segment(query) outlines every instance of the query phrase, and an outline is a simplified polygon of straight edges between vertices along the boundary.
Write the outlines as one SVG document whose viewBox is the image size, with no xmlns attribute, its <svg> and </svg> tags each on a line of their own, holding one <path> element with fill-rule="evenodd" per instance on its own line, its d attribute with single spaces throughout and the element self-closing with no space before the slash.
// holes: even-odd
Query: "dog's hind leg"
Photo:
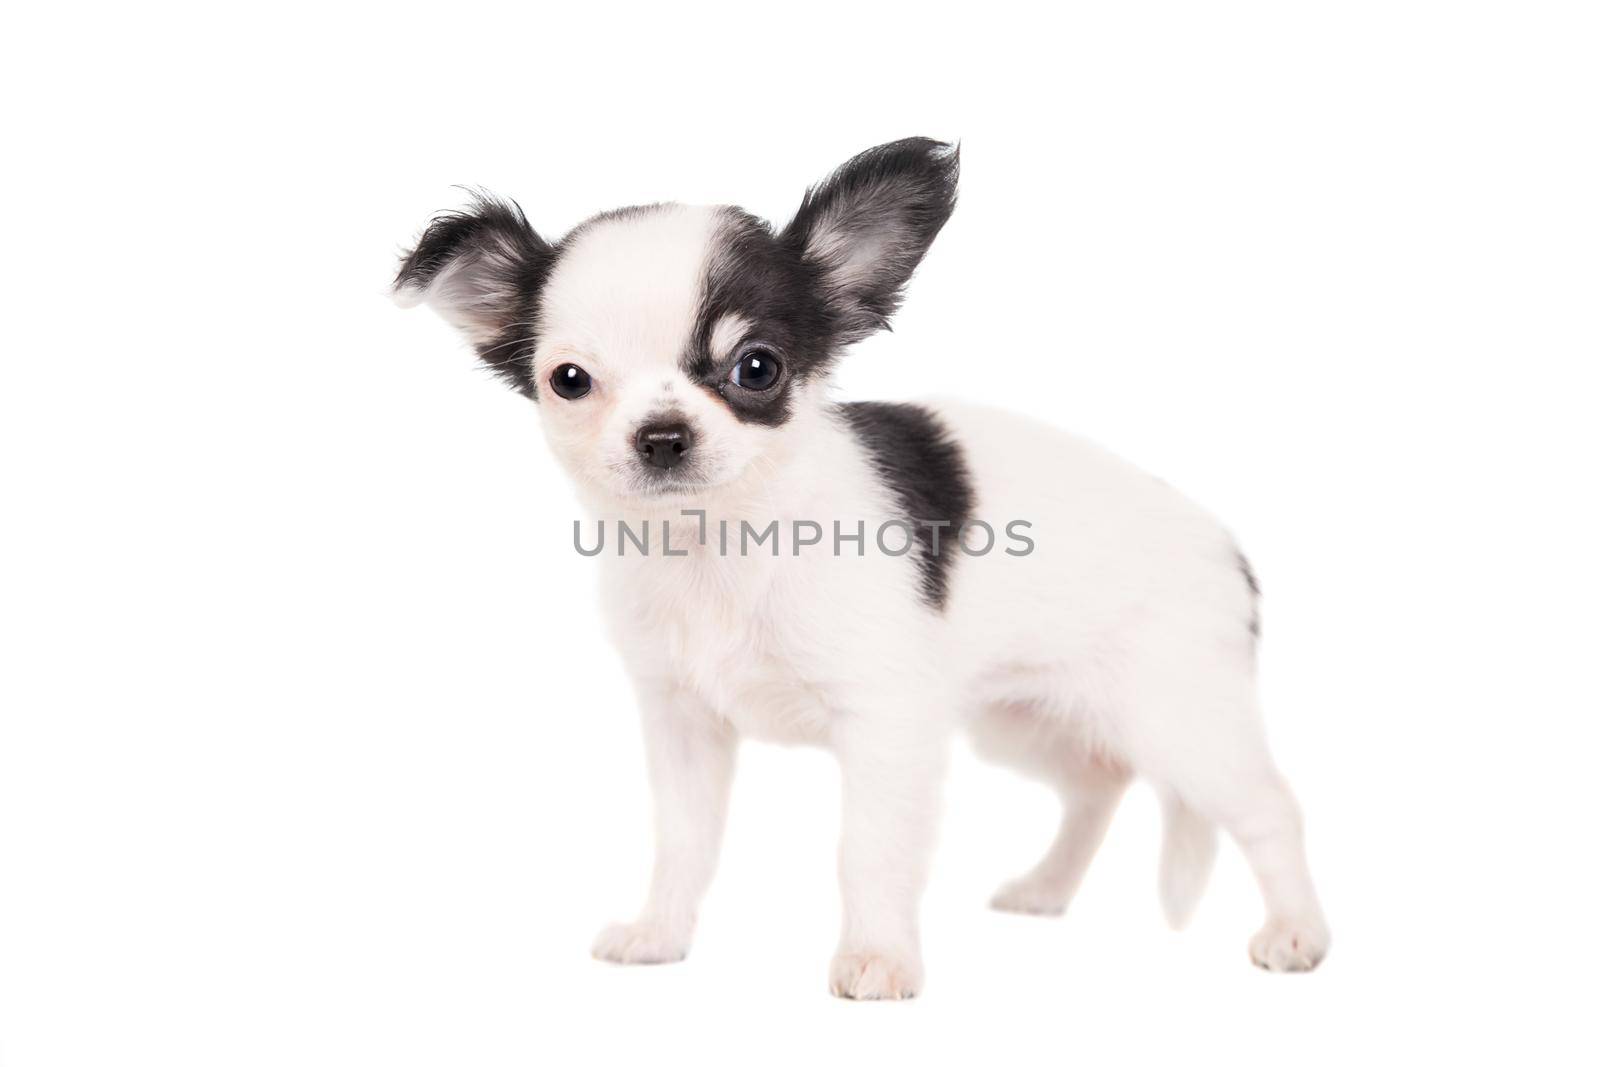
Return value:
<svg viewBox="0 0 1600 1067">
<path fill-rule="evenodd" d="M 1062 798 L 1062 820 L 1052 845 L 1031 871 L 999 888 L 990 905 L 998 910 L 1041 915 L 1058 915 L 1069 905 L 1104 834 L 1131 777 L 1125 766 L 1090 751 L 1051 711 L 1027 704 L 998 703 L 987 708 L 971 725 L 974 748 L 981 757 L 1018 770 L 1053 787 Z"/>
<path fill-rule="evenodd" d="M 1057 784 L 1063 799 L 1063 813 L 1059 831 L 1046 853 L 1030 872 L 1000 887 L 990 902 L 996 910 L 1039 915 L 1058 915 L 1063 913 L 1075 894 L 1094 855 L 1100 845 L 1130 778 L 1126 769 L 1086 760 L 1068 765 L 1061 771 Z"/>
<path fill-rule="evenodd" d="M 1275 771 L 1263 777 L 1250 792 L 1250 805 L 1234 813 L 1224 824 L 1243 852 L 1258 879 L 1267 909 L 1267 922 L 1249 943 L 1251 961 L 1270 971 L 1304 971 L 1314 969 L 1326 954 L 1330 937 L 1311 878 L 1304 849 L 1301 818 L 1297 804 L 1283 780 Z"/>
<path fill-rule="evenodd" d="M 1249 944 L 1251 960 L 1271 971 L 1303 971 L 1315 968 L 1327 952 L 1330 934 L 1308 869 L 1298 806 L 1268 753 L 1257 710 L 1253 684 L 1245 675 L 1197 670 L 1177 683 L 1145 671 L 1148 683 L 1135 707 L 1134 733 L 1143 742 L 1131 755 L 1134 765 L 1178 806 L 1169 810 L 1169 847 L 1176 851 L 1163 866 L 1163 891 L 1170 918 L 1184 919 L 1209 867 L 1208 823 L 1220 826 L 1236 841 L 1257 878 L 1266 908 L 1266 923 Z"/>
</svg>

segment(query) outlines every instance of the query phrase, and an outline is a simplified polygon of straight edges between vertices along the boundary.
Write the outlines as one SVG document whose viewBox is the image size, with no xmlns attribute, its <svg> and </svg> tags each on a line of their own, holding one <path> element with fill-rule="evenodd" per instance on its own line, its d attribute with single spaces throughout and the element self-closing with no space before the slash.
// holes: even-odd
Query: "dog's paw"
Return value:
<svg viewBox="0 0 1600 1067">
<path fill-rule="evenodd" d="M 913 998 L 921 991 L 922 969 L 920 963 L 910 956 L 872 950 L 842 951 L 834 957 L 830 967 L 830 990 L 835 996 L 858 1000 L 897 1000 Z"/>
<path fill-rule="evenodd" d="M 1058 916 L 1064 913 L 1067 903 L 1066 895 L 1057 888 L 1027 876 L 1004 884 L 991 898 L 990 907 L 998 911 L 1039 916 Z"/>
<path fill-rule="evenodd" d="M 637 922 L 625 924 L 614 924 L 603 929 L 594 941 L 591 951 L 594 958 L 617 964 L 661 964 L 681 961 L 686 957 L 689 946 L 689 936 L 658 923 Z"/>
<path fill-rule="evenodd" d="M 1297 919 L 1273 918 L 1252 938 L 1249 946 L 1250 958 L 1258 966 L 1272 972 L 1303 972 L 1312 970 L 1320 963 L 1328 951 L 1330 936 L 1326 925 L 1319 917 Z"/>
</svg>

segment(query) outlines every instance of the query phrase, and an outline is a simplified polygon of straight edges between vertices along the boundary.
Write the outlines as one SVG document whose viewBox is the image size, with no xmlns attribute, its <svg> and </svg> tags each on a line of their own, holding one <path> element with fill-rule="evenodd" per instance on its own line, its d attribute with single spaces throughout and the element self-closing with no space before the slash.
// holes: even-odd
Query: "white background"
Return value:
<svg viewBox="0 0 1600 1067">
<path fill-rule="evenodd" d="M 865 4 L 634 10 L 528 4 L 245 14 L 221 7 L 11 12 L 0 70 L 6 100 L 0 438 L 0 1063 L 33 1064 L 635 1064 L 660 1051 L 694 1062 L 1347 1062 L 1441 1053 L 1594 1063 L 1596 643 L 1595 399 L 1600 270 L 1597 37 L 1588 5 L 1458 3 L 870 7 Z M 948 785 L 942 845 L 925 911 L 928 988 L 908 1005 L 843 1004 L 824 992 L 835 927 L 836 769 L 821 752 L 750 747 L 743 754 L 724 863 L 689 963 L 628 971 L 589 960 L 591 935 L 639 902 L 648 865 L 648 807 L 633 713 L 589 596 L 595 564 L 570 551 L 573 499 L 539 438 L 536 408 L 498 385 L 438 318 L 386 302 L 395 253 L 468 182 L 517 197 L 551 236 L 596 210 L 641 200 L 735 201 L 781 222 L 808 182 L 867 145 L 914 133 L 963 140 L 963 197 L 891 334 L 862 345 L 839 374 L 847 397 L 959 394 L 1040 414 L 1124 453 L 1217 511 L 1249 551 L 1265 586 L 1264 682 L 1274 746 L 1307 811 L 1312 860 L 1335 931 L 1333 955 L 1314 976 L 1266 976 L 1245 959 L 1260 903 L 1238 856 L 1227 849 L 1192 930 L 1167 933 L 1155 905 L 1156 806 L 1132 793 L 1068 918 L 1035 921 L 986 912 L 989 890 L 1031 863 L 1055 826 L 1050 796 L 961 752 Z"/>
</svg>

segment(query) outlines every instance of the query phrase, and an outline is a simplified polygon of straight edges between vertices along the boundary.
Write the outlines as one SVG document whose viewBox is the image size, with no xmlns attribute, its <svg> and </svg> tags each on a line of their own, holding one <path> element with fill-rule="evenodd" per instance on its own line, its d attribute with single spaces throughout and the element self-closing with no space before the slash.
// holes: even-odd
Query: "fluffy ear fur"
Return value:
<svg viewBox="0 0 1600 1067">
<path fill-rule="evenodd" d="M 888 319 L 900 305 L 903 287 L 954 209 L 959 168 L 959 147 L 924 138 L 909 138 L 866 150 L 807 192 L 797 213 L 779 238 L 814 269 L 824 302 L 837 321 L 837 337 L 841 343 L 850 343 L 888 326 Z"/>
<path fill-rule="evenodd" d="M 406 307 L 425 302 L 467 335 L 483 360 L 508 382 L 529 397 L 536 393 L 528 360 L 534 339 L 537 298 L 555 257 L 552 247 L 534 231 L 517 204 L 478 192 L 469 208 L 436 217 L 403 261 L 394 282 L 395 298 Z"/>
</svg>

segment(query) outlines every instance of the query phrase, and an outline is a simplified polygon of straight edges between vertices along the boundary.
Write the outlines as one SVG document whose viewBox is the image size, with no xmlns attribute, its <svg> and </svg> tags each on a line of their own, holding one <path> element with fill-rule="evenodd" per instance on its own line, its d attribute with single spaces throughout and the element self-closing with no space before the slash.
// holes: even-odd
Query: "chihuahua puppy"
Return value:
<svg viewBox="0 0 1600 1067">
<path fill-rule="evenodd" d="M 538 407 L 544 434 L 590 510 L 618 525 L 617 554 L 603 553 L 605 612 L 638 698 L 655 806 L 656 860 L 646 902 L 635 920 L 603 929 L 592 952 L 613 963 L 664 963 L 684 958 L 717 857 L 738 742 L 745 738 L 828 746 L 843 767 L 842 932 L 828 980 L 834 994 L 863 1000 L 912 997 L 923 985 L 918 912 L 933 840 L 948 734 L 964 724 L 980 753 L 1045 780 L 1063 799 L 1061 828 L 1038 865 L 995 895 L 995 908 L 1049 916 L 1064 911 L 1134 774 L 1154 784 L 1166 812 L 1159 890 L 1168 921 L 1181 927 L 1203 890 L 1221 826 L 1243 850 L 1265 895 L 1266 923 L 1248 944 L 1251 960 L 1270 971 L 1308 971 L 1324 957 L 1330 937 L 1307 867 L 1297 806 L 1269 756 L 1258 714 L 1255 672 L 1259 588 L 1244 558 L 1218 523 L 1167 485 L 1060 431 L 1003 413 L 952 404 L 837 403 L 828 393 L 831 369 L 851 344 L 887 326 L 910 277 L 955 207 L 959 153 L 948 144 L 914 137 L 864 151 L 808 191 L 781 230 L 737 208 L 658 204 L 600 213 L 554 243 L 537 234 L 516 204 L 487 196 L 433 221 L 400 266 L 394 289 L 402 304 L 427 303 L 463 331 L 483 360 Z"/>
</svg>

